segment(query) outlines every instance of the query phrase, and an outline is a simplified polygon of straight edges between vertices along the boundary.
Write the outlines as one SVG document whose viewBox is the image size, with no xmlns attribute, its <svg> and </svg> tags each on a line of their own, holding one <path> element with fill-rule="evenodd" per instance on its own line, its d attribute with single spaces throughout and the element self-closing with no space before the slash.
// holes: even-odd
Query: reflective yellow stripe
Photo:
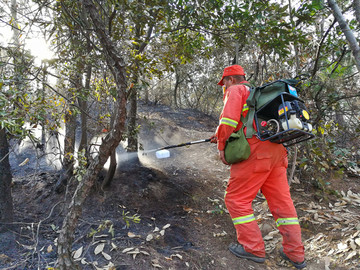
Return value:
<svg viewBox="0 0 360 270">
<path fill-rule="evenodd" d="M 276 226 L 278 227 L 282 225 L 299 225 L 299 222 L 297 217 L 293 217 L 291 218 L 280 218 L 276 220 Z"/>
<path fill-rule="evenodd" d="M 243 107 L 242 112 L 249 110 L 249 108 L 247 104 L 245 103 Z"/>
<path fill-rule="evenodd" d="M 247 223 L 254 221 L 255 221 L 255 216 L 252 214 L 250 215 L 234 218 L 232 220 L 234 225 L 242 224 Z"/>
<path fill-rule="evenodd" d="M 237 127 L 238 123 L 237 121 L 227 118 L 224 118 L 220 119 L 220 124 L 223 124 L 228 125 L 235 128 Z"/>
</svg>

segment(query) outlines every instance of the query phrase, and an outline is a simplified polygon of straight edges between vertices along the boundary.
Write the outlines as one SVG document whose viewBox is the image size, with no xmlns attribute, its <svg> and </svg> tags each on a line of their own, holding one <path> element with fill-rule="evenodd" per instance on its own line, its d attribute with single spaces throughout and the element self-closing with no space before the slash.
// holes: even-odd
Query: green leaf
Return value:
<svg viewBox="0 0 360 270">
<path fill-rule="evenodd" d="M 312 0 L 312 7 L 316 10 L 320 10 L 324 8 L 324 4 L 323 0 Z"/>
</svg>

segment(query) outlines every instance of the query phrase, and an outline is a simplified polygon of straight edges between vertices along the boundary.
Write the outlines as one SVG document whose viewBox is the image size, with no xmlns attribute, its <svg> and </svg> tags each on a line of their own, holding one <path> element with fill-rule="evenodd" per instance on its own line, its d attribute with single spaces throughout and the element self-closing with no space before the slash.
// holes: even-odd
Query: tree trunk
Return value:
<svg viewBox="0 0 360 270">
<path fill-rule="evenodd" d="M 20 45 L 19 40 L 20 30 L 18 29 L 17 18 L 17 0 L 11 0 L 11 14 L 13 22 L 13 26 L 14 25 L 16 26 L 12 28 L 13 30 L 13 40 L 15 45 L 18 46 Z"/>
<path fill-rule="evenodd" d="M 117 166 L 116 153 L 116 149 L 114 149 L 111 153 L 110 159 L 110 163 L 109 168 L 107 172 L 106 176 L 102 183 L 102 188 L 109 186 L 110 186 L 112 180 L 113 180 L 116 170 Z"/>
<path fill-rule="evenodd" d="M 360 0 L 354 0 L 353 4 L 354 6 L 354 10 L 357 22 L 360 23 Z"/>
<path fill-rule="evenodd" d="M 65 114 L 65 127 L 64 150 L 64 154 L 62 168 L 59 178 L 55 185 L 55 191 L 59 193 L 63 191 L 69 179 L 73 176 L 74 162 L 75 147 L 76 127 L 76 117 L 70 108 Z"/>
<path fill-rule="evenodd" d="M 73 111 L 71 109 L 65 113 L 65 133 L 64 146 L 64 150 L 63 169 L 66 171 L 70 171 L 70 175 L 72 175 L 73 168 L 74 162 L 74 158 L 73 156 L 75 151 L 75 147 L 76 125 L 76 118 Z"/>
<path fill-rule="evenodd" d="M 108 35 L 103 22 L 100 18 L 99 13 L 92 0 L 82 0 L 83 6 L 90 17 L 97 36 L 103 49 L 103 53 L 107 62 L 108 67 L 112 73 L 117 87 L 117 93 L 115 109 L 114 127 L 103 140 L 100 146 L 98 155 L 90 164 L 82 180 L 78 185 L 68 209 L 68 213 L 65 217 L 61 231 L 58 240 L 58 263 L 61 270 L 73 270 L 77 267 L 71 256 L 71 251 L 74 235 L 78 220 L 82 211 L 83 204 L 91 189 L 96 179 L 98 174 L 103 167 L 108 158 L 118 145 L 125 129 L 126 111 L 126 88 L 127 90 L 125 63 L 123 59 Z"/>
<path fill-rule="evenodd" d="M 9 147 L 5 129 L 0 129 L 0 233 L 8 227 L 7 225 L 13 221 L 13 202 L 11 193 L 11 189 L 12 175 L 9 162 Z"/>
<path fill-rule="evenodd" d="M 116 147 L 112 152 L 110 158 L 110 163 L 109 168 L 105 177 L 102 183 L 102 188 L 103 188 L 110 185 L 112 181 L 116 171 L 117 166 L 116 153 Z M 112 116 L 110 120 L 110 130 L 113 129 L 114 125 L 114 119 L 115 115 L 112 115 Z"/>
<path fill-rule="evenodd" d="M 128 129 L 128 142 L 127 151 L 130 152 L 137 152 L 138 148 L 137 128 L 136 124 L 137 110 L 137 84 L 133 84 L 135 85 L 131 90 L 131 94 L 129 98 L 130 106 L 129 110 Z"/>
<path fill-rule="evenodd" d="M 295 39 L 294 44 L 295 57 L 296 65 L 296 75 L 299 75 L 300 67 L 299 56 L 298 49 L 298 45 L 296 40 Z M 288 1 L 289 5 L 289 15 L 292 26 L 295 31 L 296 25 L 296 24 L 293 18 L 292 11 L 292 4 L 291 0 Z"/>
<path fill-rule="evenodd" d="M 80 151 L 84 149 L 87 150 L 88 139 L 87 132 L 87 114 L 86 116 L 87 108 L 87 100 L 83 99 L 84 98 L 79 98 L 78 101 L 81 112 L 80 114 L 81 120 L 81 137 L 78 151 Z M 86 153 L 85 156 L 88 157 L 88 153 Z"/>
<path fill-rule="evenodd" d="M 127 152 L 138 152 L 138 138 L 137 123 L 136 119 L 137 115 L 137 107 L 138 85 L 139 79 L 140 63 L 138 59 L 135 59 L 133 69 L 133 83 L 134 87 L 132 87 L 129 98 L 130 102 L 129 118 L 128 131 L 128 143 Z M 134 48 L 137 54 L 141 54 L 145 49 L 148 43 L 152 33 L 153 29 L 153 25 L 150 25 L 148 29 L 146 39 L 139 45 L 134 43 Z M 136 39 L 140 41 L 142 29 L 143 27 L 141 23 L 141 17 L 138 13 L 138 22 L 136 26 Z M 132 162 L 139 162 L 138 156 L 135 156 L 136 160 L 132 160 Z"/>
<path fill-rule="evenodd" d="M 346 38 L 349 44 L 352 51 L 352 53 L 355 59 L 355 63 L 359 73 L 360 71 L 360 48 L 358 43 L 353 33 L 349 27 L 342 13 L 335 0 L 328 0 L 329 7 L 330 7 L 333 12 L 333 14 Z"/>
<path fill-rule="evenodd" d="M 56 184 L 55 187 L 56 192 L 61 192 L 68 181 L 73 175 L 74 163 L 75 159 L 74 158 L 75 153 L 76 131 L 77 125 L 76 120 L 76 116 L 71 106 L 67 109 L 65 113 L 65 127 L 64 150 L 64 155 L 63 162 L 62 171 Z M 74 76 L 72 80 L 77 91 L 78 92 L 82 91 L 82 84 L 80 75 L 78 75 L 82 73 L 80 72 Z M 71 96 L 69 96 L 69 100 L 72 100 L 74 98 Z"/>
<path fill-rule="evenodd" d="M 87 115 L 88 107 L 87 109 L 88 104 L 87 99 L 87 94 L 84 94 L 84 97 L 78 99 L 79 106 L 81 111 L 81 116 L 80 114 L 81 120 L 81 137 L 78 151 L 85 149 L 86 153 L 85 155 L 88 159 L 88 151 L 87 147 L 88 143 L 87 128 Z M 85 88 L 86 90 L 90 89 L 90 84 L 92 68 L 91 64 L 89 64 L 86 71 Z"/>
<path fill-rule="evenodd" d="M 88 160 L 89 156 L 89 155 L 87 147 L 88 143 L 87 128 L 87 115 L 88 109 L 87 94 L 88 92 L 84 93 L 84 97 L 79 99 L 79 104 L 81 111 L 81 138 L 78 151 L 85 149 L 86 153 L 85 152 L 85 156 Z M 85 89 L 87 91 L 90 89 L 90 84 L 92 73 L 92 65 L 93 64 L 89 63 L 86 68 Z M 91 54 L 90 53 L 92 49 L 89 41 L 87 41 L 87 53 Z"/>
</svg>

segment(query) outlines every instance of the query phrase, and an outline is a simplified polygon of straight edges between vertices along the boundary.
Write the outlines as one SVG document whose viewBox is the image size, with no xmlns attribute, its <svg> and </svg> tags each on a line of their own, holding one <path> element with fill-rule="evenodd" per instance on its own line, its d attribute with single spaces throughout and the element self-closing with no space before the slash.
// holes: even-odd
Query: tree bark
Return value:
<svg viewBox="0 0 360 270">
<path fill-rule="evenodd" d="M 8 227 L 7 225 L 13 221 L 13 202 L 12 198 L 11 189 L 12 175 L 9 162 L 9 147 L 5 129 L 0 129 L 0 233 Z"/>
<path fill-rule="evenodd" d="M 81 138 L 78 151 L 85 149 L 86 153 L 85 154 L 86 158 L 88 158 L 88 151 L 87 147 L 88 143 L 87 128 L 87 113 L 88 109 L 87 94 L 85 94 L 83 98 L 79 98 L 78 100 L 80 109 L 81 109 Z M 92 69 L 92 65 L 88 64 L 86 71 L 85 88 L 86 90 L 90 89 L 90 84 Z M 88 52 L 90 52 L 90 49 L 88 49 Z"/>
<path fill-rule="evenodd" d="M 66 171 L 70 171 L 70 176 L 72 173 L 74 163 L 74 159 L 73 157 L 75 150 L 76 120 L 74 113 L 70 108 L 69 111 L 66 112 L 65 117 L 65 133 L 64 146 L 64 150 L 63 169 Z"/>
<path fill-rule="evenodd" d="M 353 33 L 349 27 L 340 9 L 335 0 L 328 0 L 329 7 L 330 7 L 332 11 L 335 18 L 339 24 L 339 25 L 347 40 L 351 49 L 353 55 L 355 59 L 355 63 L 359 73 L 360 71 L 360 48 L 358 43 Z"/>
<path fill-rule="evenodd" d="M 140 61 L 137 59 L 135 59 L 133 67 L 133 72 L 134 76 L 132 81 L 134 86 L 130 91 L 129 101 L 130 101 L 128 132 L 128 143 L 127 152 L 138 152 L 138 144 L 137 123 L 136 119 L 137 115 L 137 106 L 138 86 L 140 74 Z M 153 25 L 150 25 L 148 29 L 147 34 L 145 39 L 142 43 L 138 45 L 134 45 L 134 48 L 137 54 L 141 54 L 145 49 L 150 39 L 151 35 L 153 31 Z M 138 15 L 138 22 L 136 28 L 136 39 L 139 40 L 141 39 L 142 25 L 140 12 Z M 139 162 L 138 156 L 134 162 Z"/>
<path fill-rule="evenodd" d="M 357 22 L 360 23 L 360 0 L 354 0 L 353 5 L 354 3 L 354 10 Z"/>
<path fill-rule="evenodd" d="M 130 152 L 137 152 L 138 148 L 137 128 L 136 124 L 137 110 L 137 82 L 136 82 L 131 90 L 130 89 L 131 93 L 129 97 L 130 106 L 129 110 L 128 129 L 128 142 L 127 151 Z"/>
<path fill-rule="evenodd" d="M 65 112 L 65 127 L 64 150 L 64 154 L 62 168 L 59 178 L 55 186 L 55 192 L 62 192 L 69 179 L 73 176 L 74 162 L 75 147 L 76 133 L 76 116 L 70 105 Z M 73 80 L 75 84 L 76 89 L 81 92 L 81 79 L 78 75 Z M 73 97 L 69 96 L 69 100 L 73 99 Z"/>
<path fill-rule="evenodd" d="M 91 189 L 96 179 L 98 174 L 111 154 L 116 148 L 121 140 L 125 128 L 126 112 L 126 88 L 127 90 L 125 63 L 119 52 L 117 52 L 116 47 L 108 35 L 104 24 L 99 15 L 99 13 L 92 0 L 82 0 L 82 3 L 92 22 L 94 29 L 103 49 L 103 51 L 108 67 L 112 73 L 117 87 L 117 94 L 115 108 L 115 115 L 114 126 L 104 139 L 99 149 L 99 153 L 90 164 L 82 180 L 79 184 L 74 194 L 63 223 L 58 240 L 58 263 L 61 270 L 76 269 L 77 267 L 71 256 L 71 248 L 77 223 L 82 211 L 83 204 Z"/>
<path fill-rule="evenodd" d="M 299 75 L 300 67 L 298 48 L 298 45 L 296 39 L 294 42 L 295 57 L 296 67 L 296 75 Z M 290 0 L 288 1 L 289 5 L 289 15 L 292 26 L 295 31 L 296 28 L 296 24 L 293 18 L 292 11 L 292 1 Z"/>
<path fill-rule="evenodd" d="M 116 171 L 117 165 L 116 148 L 111 152 L 110 159 L 110 163 L 109 168 L 105 177 L 102 183 L 102 188 L 103 188 L 110 185 L 112 181 Z M 110 120 L 110 130 L 113 129 L 114 125 L 114 121 L 115 115 L 112 115 L 111 119 Z"/>
</svg>

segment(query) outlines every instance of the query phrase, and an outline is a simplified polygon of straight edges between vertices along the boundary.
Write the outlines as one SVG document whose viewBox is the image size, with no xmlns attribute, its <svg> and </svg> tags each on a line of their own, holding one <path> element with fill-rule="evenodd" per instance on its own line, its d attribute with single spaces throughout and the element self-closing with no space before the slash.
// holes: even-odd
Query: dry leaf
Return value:
<svg viewBox="0 0 360 270">
<path fill-rule="evenodd" d="M 18 243 L 20 244 L 20 245 L 26 249 L 30 250 L 34 249 L 34 246 L 31 246 Z"/>
<path fill-rule="evenodd" d="M 152 234 L 150 234 L 146 237 L 146 241 L 150 241 L 154 238 Z"/>
<path fill-rule="evenodd" d="M 345 261 L 350 259 L 357 255 L 357 251 L 352 251 L 352 253 L 351 251 L 347 257 L 346 257 Z"/>
<path fill-rule="evenodd" d="M 191 213 L 193 210 L 194 209 L 190 208 L 184 206 L 183 209 L 185 212 Z"/>
<path fill-rule="evenodd" d="M 153 259 L 155 260 L 152 260 L 152 266 L 156 268 L 164 268 L 159 264 L 157 259 Z"/>
<path fill-rule="evenodd" d="M 360 245 L 360 238 L 356 238 L 355 241 L 355 242 L 359 247 Z"/>
<path fill-rule="evenodd" d="M 100 244 L 95 248 L 94 253 L 96 255 L 102 252 L 105 246 L 105 245 L 106 244 L 102 243 Z"/>
<path fill-rule="evenodd" d="M 29 158 L 26 158 L 22 163 L 17 166 L 22 166 L 26 165 L 29 161 Z"/>
<path fill-rule="evenodd" d="M 75 259 L 81 258 L 79 257 L 81 256 L 83 251 L 83 247 L 82 246 L 77 250 L 76 250 L 73 256 L 74 260 Z"/>
<path fill-rule="evenodd" d="M 127 254 L 133 255 L 134 254 L 139 254 L 140 252 L 140 251 L 137 247 L 135 250 L 127 252 Z"/>
<path fill-rule="evenodd" d="M 126 254 L 133 255 L 133 259 L 137 258 L 136 257 L 140 252 L 141 251 L 137 248 L 134 250 L 126 252 L 128 253 Z"/>
<path fill-rule="evenodd" d="M 339 243 L 337 246 L 340 251 L 342 251 L 348 248 L 347 244 L 343 243 Z"/>
<path fill-rule="evenodd" d="M 128 237 L 133 238 L 137 237 L 136 236 L 134 233 L 130 232 L 128 232 Z"/>
<path fill-rule="evenodd" d="M 104 234 L 102 235 L 95 235 L 94 238 L 99 238 L 108 237 L 108 235 Z"/>
<path fill-rule="evenodd" d="M 273 239 L 274 237 L 270 235 L 265 235 L 267 236 L 263 237 L 263 240 L 267 241 Z"/>
<path fill-rule="evenodd" d="M 86 264 L 90 264 L 84 259 L 86 258 L 82 258 L 81 260 L 81 264 L 88 265 Z"/>
<path fill-rule="evenodd" d="M 172 225 L 169 224 L 167 224 L 163 227 L 163 231 L 164 230 L 170 227 Z"/>
<path fill-rule="evenodd" d="M 349 243 L 352 250 L 356 250 L 357 248 L 354 240 L 350 240 L 350 243 Z"/>
<path fill-rule="evenodd" d="M 126 253 L 130 251 L 134 250 L 134 247 L 129 247 L 131 248 L 125 248 L 122 252 L 122 253 Z"/>
<path fill-rule="evenodd" d="M 161 230 L 160 233 L 161 236 L 164 236 L 165 232 L 165 230 Z"/>
<path fill-rule="evenodd" d="M 114 250 L 115 249 L 116 251 L 117 247 L 112 241 L 111 244 L 112 247 L 110 251 Z"/>
<path fill-rule="evenodd" d="M 157 232 L 161 230 L 157 227 L 156 226 L 153 232 Z"/>
<path fill-rule="evenodd" d="M 111 256 L 108 254 L 104 252 L 102 252 L 102 254 L 106 260 L 111 260 Z"/>
<path fill-rule="evenodd" d="M 177 257 L 182 260 L 183 259 L 182 255 L 178 254 L 174 254 L 170 256 L 173 257 Z"/>
<path fill-rule="evenodd" d="M 53 249 L 52 245 L 49 245 L 47 248 L 47 252 L 50 253 L 54 250 Z"/>
<path fill-rule="evenodd" d="M 150 254 L 148 252 L 144 251 L 140 251 L 141 253 L 145 255 L 150 256 Z"/>
</svg>

